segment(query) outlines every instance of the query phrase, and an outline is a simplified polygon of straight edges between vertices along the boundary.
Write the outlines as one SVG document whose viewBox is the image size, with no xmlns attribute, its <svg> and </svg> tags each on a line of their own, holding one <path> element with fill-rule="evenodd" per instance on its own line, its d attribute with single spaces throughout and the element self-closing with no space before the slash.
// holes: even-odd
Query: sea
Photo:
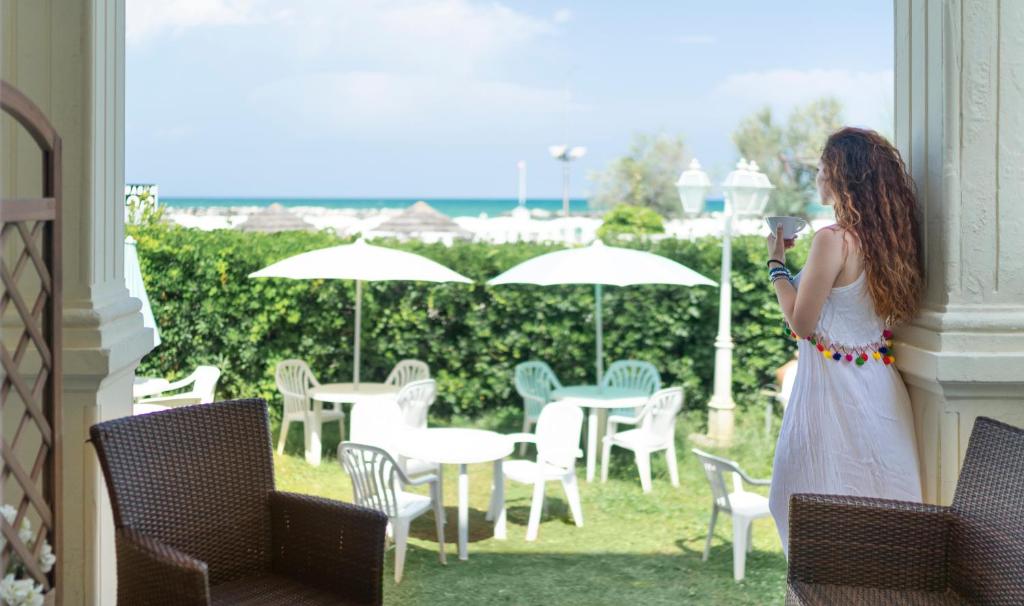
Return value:
<svg viewBox="0 0 1024 606">
<path fill-rule="evenodd" d="M 321 207 L 331 209 L 347 209 L 364 210 L 405 208 L 421 200 L 440 212 L 451 217 L 488 215 L 497 216 L 511 212 L 519 204 L 516 198 L 369 198 L 325 198 L 265 197 L 178 197 L 160 196 L 160 204 L 175 208 L 234 207 L 245 206 L 268 206 L 274 202 L 286 207 Z M 558 214 L 562 209 L 562 199 L 540 199 L 527 199 L 526 204 L 528 209 L 539 209 Z M 593 212 L 586 198 L 570 198 L 570 214 L 587 214 Z M 724 205 L 722 200 L 707 200 L 706 212 L 720 211 Z"/>
</svg>

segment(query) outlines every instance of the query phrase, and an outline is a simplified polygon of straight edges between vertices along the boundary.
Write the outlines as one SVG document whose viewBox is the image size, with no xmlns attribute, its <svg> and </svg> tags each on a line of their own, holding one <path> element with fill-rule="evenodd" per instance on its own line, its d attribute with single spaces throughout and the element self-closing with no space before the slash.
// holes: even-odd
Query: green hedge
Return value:
<svg viewBox="0 0 1024 606">
<path fill-rule="evenodd" d="M 160 224 L 129 229 L 136 239 L 143 274 L 163 343 L 142 361 L 139 374 L 180 377 L 199 364 L 214 364 L 223 370 L 218 398 L 262 397 L 281 407 L 272 376 L 276 362 L 294 356 L 308 361 L 321 381 L 345 381 L 351 377 L 354 299 L 353 281 L 301 281 L 247 278 L 248 273 L 293 254 L 349 241 L 326 232 L 258 234 L 222 230 L 207 232 Z M 512 387 L 512 368 L 520 361 L 536 358 L 547 360 L 565 384 L 594 381 L 593 287 L 483 286 L 484 281 L 526 259 L 560 248 L 553 245 L 522 243 L 502 245 L 462 243 L 451 246 L 389 242 L 391 246 L 420 253 L 478 281 L 474 285 L 372 282 L 364 286 L 363 380 L 381 380 L 398 359 L 409 357 L 427 360 L 440 386 L 434 415 L 475 414 L 486 409 L 522 406 Z M 683 384 L 689 408 L 704 406 L 711 392 L 719 290 L 707 287 L 637 286 L 605 289 L 605 349 L 607 360 L 638 357 L 657 365 L 666 384 Z M 734 373 L 736 399 L 742 405 L 756 400 L 758 388 L 772 380 L 772 372 L 791 355 L 773 293 L 766 282 L 764 240 L 745 236 L 734 241 L 733 297 Z M 708 238 L 695 241 L 668 239 L 635 245 L 679 261 L 716 281 L 719 276 L 720 240 Z"/>
</svg>

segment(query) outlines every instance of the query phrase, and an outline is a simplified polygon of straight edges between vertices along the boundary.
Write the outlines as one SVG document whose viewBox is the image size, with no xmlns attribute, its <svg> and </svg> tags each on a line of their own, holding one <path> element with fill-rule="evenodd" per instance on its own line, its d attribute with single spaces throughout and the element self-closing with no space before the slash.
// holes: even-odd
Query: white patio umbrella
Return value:
<svg viewBox="0 0 1024 606">
<path fill-rule="evenodd" d="M 249 278 L 334 279 L 356 280 L 355 341 L 354 354 L 353 383 L 358 387 L 360 376 L 362 285 L 363 281 L 410 281 L 471 283 L 470 279 L 434 261 L 413 253 L 369 244 L 361 238 L 354 243 L 311 251 L 290 257 L 250 274 Z"/>
<path fill-rule="evenodd" d="M 602 285 L 623 286 L 646 284 L 662 284 L 686 286 L 706 285 L 715 286 L 715 282 L 687 267 L 668 258 L 648 252 L 604 245 L 600 240 L 595 240 L 590 246 L 553 252 L 536 257 L 517 265 L 489 281 L 490 285 L 513 284 L 557 285 L 562 284 L 595 284 L 596 366 L 598 384 L 603 378 L 603 367 Z"/>
</svg>

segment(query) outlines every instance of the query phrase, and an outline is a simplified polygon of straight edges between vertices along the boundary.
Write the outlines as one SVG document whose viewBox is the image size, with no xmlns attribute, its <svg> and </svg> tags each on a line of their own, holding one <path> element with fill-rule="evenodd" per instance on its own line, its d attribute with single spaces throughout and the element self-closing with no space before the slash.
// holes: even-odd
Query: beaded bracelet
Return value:
<svg viewBox="0 0 1024 606">
<path fill-rule="evenodd" d="M 782 279 L 784 278 L 791 282 L 792 280 L 792 276 L 789 270 L 784 266 L 777 267 L 769 269 L 769 277 L 772 284 L 774 284 L 776 280 Z"/>
</svg>

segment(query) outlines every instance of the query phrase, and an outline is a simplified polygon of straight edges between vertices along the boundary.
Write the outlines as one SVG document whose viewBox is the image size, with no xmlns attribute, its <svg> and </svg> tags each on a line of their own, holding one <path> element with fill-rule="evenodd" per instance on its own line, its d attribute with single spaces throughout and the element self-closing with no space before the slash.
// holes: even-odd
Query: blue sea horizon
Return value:
<svg viewBox="0 0 1024 606">
<path fill-rule="evenodd" d="M 267 206 L 277 203 L 285 207 L 320 207 L 334 209 L 349 209 L 364 210 L 405 208 L 421 200 L 440 212 L 451 217 L 464 216 L 478 216 L 483 213 L 493 216 L 509 213 L 519 205 L 517 199 L 511 198 L 320 198 L 292 197 L 180 197 L 160 196 L 161 204 L 174 208 L 199 208 L 214 207 L 219 208 L 249 206 Z M 526 207 L 531 210 L 539 209 L 554 213 L 562 212 L 562 199 L 539 198 L 526 200 Z M 584 198 L 572 198 L 570 202 L 570 213 L 581 214 L 592 212 L 588 200 Z M 724 205 L 722 200 L 708 199 L 706 205 L 705 212 L 721 211 Z"/>
</svg>

